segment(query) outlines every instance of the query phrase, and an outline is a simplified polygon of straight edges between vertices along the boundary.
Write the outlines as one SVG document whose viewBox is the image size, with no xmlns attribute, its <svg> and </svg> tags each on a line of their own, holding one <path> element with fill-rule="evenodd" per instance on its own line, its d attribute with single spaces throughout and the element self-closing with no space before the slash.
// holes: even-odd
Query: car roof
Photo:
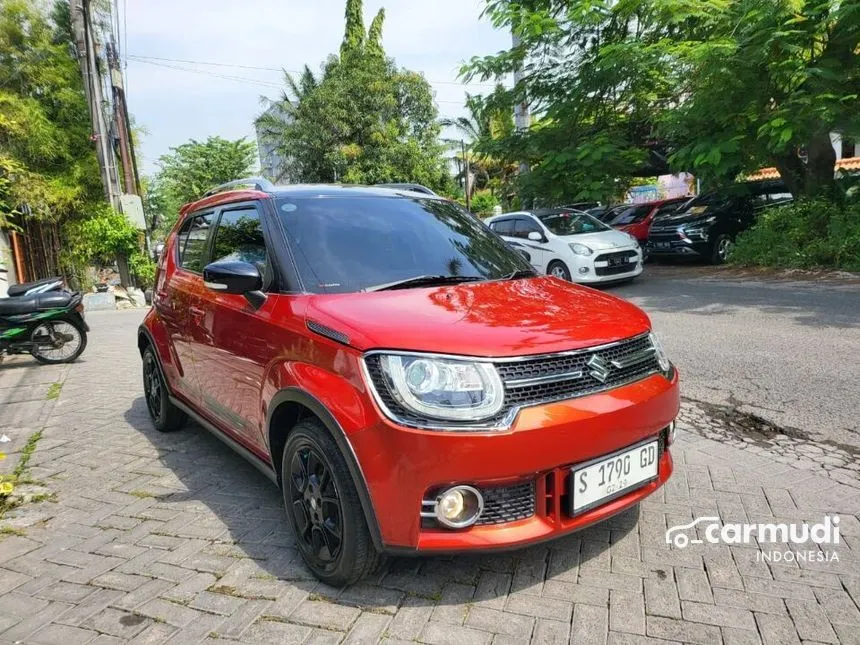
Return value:
<svg viewBox="0 0 860 645">
<path fill-rule="evenodd" d="M 181 215 L 204 208 L 227 204 L 254 199 L 271 198 L 309 198 L 380 197 L 418 199 L 443 200 L 441 196 L 402 189 L 376 186 L 330 184 L 294 184 L 296 185 L 274 186 L 267 190 L 228 190 L 212 194 L 185 205 L 179 210 Z"/>
</svg>

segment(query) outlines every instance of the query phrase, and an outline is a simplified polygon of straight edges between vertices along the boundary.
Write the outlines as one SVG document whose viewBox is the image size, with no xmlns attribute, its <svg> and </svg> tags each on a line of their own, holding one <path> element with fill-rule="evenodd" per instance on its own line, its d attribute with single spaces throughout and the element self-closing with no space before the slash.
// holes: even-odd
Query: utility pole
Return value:
<svg viewBox="0 0 860 645">
<path fill-rule="evenodd" d="M 530 126 L 530 120 L 529 107 L 527 101 L 521 101 L 515 105 L 515 128 L 518 133 L 522 133 L 528 130 Z M 514 87 L 516 88 L 522 80 L 523 76 L 522 68 L 518 66 L 514 72 Z M 513 26 L 512 33 L 512 43 L 514 50 L 521 45 L 521 38 L 516 34 L 516 26 Z M 524 160 L 521 160 L 519 166 L 520 173 L 525 173 L 529 171 L 528 163 Z"/>
<path fill-rule="evenodd" d="M 471 181 L 470 165 L 465 145 L 465 141 L 461 139 L 461 146 L 464 163 L 464 188 L 466 207 L 469 212 L 471 212 L 471 206 L 470 185 Z"/>
<path fill-rule="evenodd" d="M 89 106 L 92 128 L 92 137 L 96 144 L 96 151 L 106 198 L 115 209 L 119 207 L 119 191 L 115 179 L 115 169 L 112 152 L 109 143 L 110 136 L 106 125 L 102 108 L 103 103 L 101 79 L 95 56 L 95 43 L 92 32 L 92 25 L 89 13 L 89 0 L 69 0 L 72 31 L 74 35 L 77 55 L 82 74 L 85 94 Z"/>
<path fill-rule="evenodd" d="M 107 56 L 113 97 L 115 129 L 119 143 L 120 155 L 123 170 L 124 192 L 128 194 L 139 195 L 138 179 L 136 173 L 135 163 L 127 106 L 125 98 L 122 73 L 115 43 L 111 42 L 107 47 Z"/>
</svg>

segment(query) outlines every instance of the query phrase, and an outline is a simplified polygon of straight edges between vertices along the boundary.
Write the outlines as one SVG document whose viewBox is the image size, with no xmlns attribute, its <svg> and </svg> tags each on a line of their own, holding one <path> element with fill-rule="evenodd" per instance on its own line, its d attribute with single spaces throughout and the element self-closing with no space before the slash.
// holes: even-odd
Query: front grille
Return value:
<svg viewBox="0 0 860 645">
<path fill-rule="evenodd" d="M 484 501 L 484 510 L 475 525 L 496 525 L 529 518 L 535 515 L 535 481 L 530 481 L 505 487 L 480 488 Z M 421 528 L 441 528 L 434 517 L 422 517 Z"/>
<path fill-rule="evenodd" d="M 493 361 L 505 385 L 505 405 L 494 418 L 477 423 L 439 422 L 450 428 L 462 427 L 466 429 L 485 426 L 500 422 L 513 407 L 524 407 L 574 398 L 606 390 L 644 378 L 659 371 L 659 365 L 648 334 L 644 334 L 603 348 L 532 357 L 525 356 L 514 360 Z M 401 423 L 426 428 L 427 420 L 411 413 L 398 403 L 389 390 L 382 373 L 378 354 L 365 357 L 368 373 L 382 402 Z M 600 356 L 609 366 L 603 381 L 597 378 L 588 364 L 595 356 Z M 620 361 L 622 367 L 613 366 L 612 361 Z"/>
<path fill-rule="evenodd" d="M 636 267 L 635 259 L 638 255 L 637 251 L 629 250 L 626 251 L 607 253 L 599 255 L 595 258 L 595 262 L 607 262 L 607 266 L 595 266 L 595 272 L 597 276 L 615 275 L 627 273 L 633 271 Z"/>
</svg>

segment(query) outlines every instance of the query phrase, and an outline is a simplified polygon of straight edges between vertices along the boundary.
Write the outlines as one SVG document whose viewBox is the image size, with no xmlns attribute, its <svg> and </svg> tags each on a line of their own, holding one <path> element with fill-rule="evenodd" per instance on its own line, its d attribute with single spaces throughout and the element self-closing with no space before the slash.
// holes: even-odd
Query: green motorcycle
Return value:
<svg viewBox="0 0 860 645">
<path fill-rule="evenodd" d="M 46 364 L 70 363 L 77 359 L 86 348 L 88 327 L 83 316 L 82 294 L 75 292 L 56 291 L 46 293 L 0 299 L 0 362 L 5 355 L 30 353 L 37 361 Z"/>
</svg>

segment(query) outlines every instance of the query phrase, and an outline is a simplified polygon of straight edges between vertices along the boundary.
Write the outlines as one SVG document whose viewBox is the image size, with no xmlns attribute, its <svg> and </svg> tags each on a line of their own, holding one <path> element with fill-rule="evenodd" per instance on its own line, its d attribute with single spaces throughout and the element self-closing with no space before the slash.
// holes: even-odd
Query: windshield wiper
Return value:
<svg viewBox="0 0 860 645">
<path fill-rule="evenodd" d="M 481 281 L 485 278 L 474 276 L 457 276 L 435 275 L 420 275 L 388 283 L 368 287 L 362 290 L 366 292 L 380 291 L 423 286 L 454 284 L 465 282 Z"/>
<path fill-rule="evenodd" d="M 502 278 L 504 280 L 511 280 L 530 277 L 534 277 L 536 274 L 534 270 L 518 269 L 507 275 Z"/>
</svg>

